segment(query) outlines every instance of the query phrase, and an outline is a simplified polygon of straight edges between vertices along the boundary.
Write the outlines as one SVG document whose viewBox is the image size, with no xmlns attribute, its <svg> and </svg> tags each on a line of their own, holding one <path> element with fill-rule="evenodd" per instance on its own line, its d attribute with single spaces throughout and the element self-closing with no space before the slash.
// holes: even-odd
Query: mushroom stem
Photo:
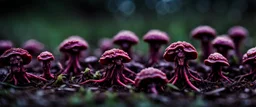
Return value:
<svg viewBox="0 0 256 107">
<path fill-rule="evenodd" d="M 68 74 L 71 73 L 69 74 L 73 73 L 73 75 L 77 75 L 81 74 L 80 69 L 81 71 L 81 66 L 79 62 L 79 56 L 81 55 L 77 54 L 75 55 L 69 55 L 69 59 L 67 65 L 67 66 L 64 71 L 63 73 L 66 74 L 70 75 Z"/>
<path fill-rule="evenodd" d="M 126 87 L 128 86 L 123 83 L 125 82 L 129 82 L 133 84 L 134 84 L 134 81 L 128 78 L 124 75 L 123 74 L 124 66 L 123 64 L 119 65 L 117 64 L 111 65 L 112 64 L 108 65 L 112 67 L 110 68 L 106 68 L 106 73 L 104 77 L 102 79 L 98 80 L 89 80 L 79 83 L 81 84 L 85 84 L 91 82 L 98 83 L 102 83 L 106 85 L 106 84 L 110 85 L 110 86 L 114 84 L 118 84 L 122 86 Z"/>
<path fill-rule="evenodd" d="M 240 77 L 238 81 L 240 81 L 244 78 L 251 78 L 249 79 L 254 80 L 256 76 L 256 68 L 254 64 L 250 64 L 251 68 L 252 67 L 249 73 L 245 74 Z"/>
<path fill-rule="evenodd" d="M 133 58 L 132 57 L 132 48 L 131 50 L 132 45 L 128 43 L 125 42 L 121 44 L 121 49 L 128 53 L 129 57 Z"/>
<path fill-rule="evenodd" d="M 203 53 L 201 60 L 203 62 L 206 58 L 207 60 L 208 56 L 212 53 L 212 47 L 210 42 L 208 41 L 206 41 L 202 40 L 201 42 L 201 46 Z"/>
<path fill-rule="evenodd" d="M 50 72 L 50 67 L 51 65 L 49 61 L 43 61 L 43 73 L 42 77 L 46 78 L 47 79 L 53 79 L 54 77 Z"/>
<path fill-rule="evenodd" d="M 156 86 L 157 85 L 153 84 L 150 86 L 150 90 L 152 93 L 157 95 L 158 93 L 157 88 L 156 90 Z"/>
<path fill-rule="evenodd" d="M 148 65 L 148 67 L 153 65 L 158 62 L 158 61 L 159 57 L 158 59 L 159 55 L 159 51 L 161 47 L 161 45 L 160 44 L 156 44 L 150 43 L 150 57 L 148 58 L 150 58 L 147 67 Z"/>
<path fill-rule="evenodd" d="M 193 85 L 189 79 L 187 72 L 188 73 L 189 72 L 187 68 L 185 66 L 183 72 L 186 82 L 187 82 L 187 83 L 190 87 L 198 92 L 200 92 L 200 89 L 199 89 Z"/>
<path fill-rule="evenodd" d="M 211 73 L 208 77 L 208 79 L 215 82 L 219 80 L 223 79 L 229 82 L 230 84 L 231 82 L 224 74 L 223 76 L 222 70 L 222 66 L 214 64 L 212 67 L 212 69 Z"/>
<path fill-rule="evenodd" d="M 243 61 L 242 60 L 242 53 L 240 52 L 241 40 L 233 39 L 235 47 L 235 51 L 236 55 L 239 59 L 239 62 Z"/>
<path fill-rule="evenodd" d="M 177 79 L 181 79 L 185 78 L 186 83 L 193 89 L 198 92 L 200 92 L 200 89 L 199 89 L 192 84 L 189 78 L 191 77 L 192 78 L 197 81 L 201 81 L 202 80 L 198 78 L 192 74 L 190 70 L 188 70 L 188 67 L 187 60 L 186 60 L 182 58 L 178 58 L 177 56 L 176 61 L 176 66 L 174 76 L 168 81 L 171 82 L 173 84 L 174 84 L 179 80 Z M 182 62 L 184 63 L 179 63 Z"/>
</svg>

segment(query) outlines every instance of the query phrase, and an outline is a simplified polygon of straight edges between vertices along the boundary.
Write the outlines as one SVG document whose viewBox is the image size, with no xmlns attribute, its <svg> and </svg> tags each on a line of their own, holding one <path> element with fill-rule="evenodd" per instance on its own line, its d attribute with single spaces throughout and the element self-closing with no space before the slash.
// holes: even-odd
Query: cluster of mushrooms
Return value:
<svg viewBox="0 0 256 107">
<path fill-rule="evenodd" d="M 17 85 L 25 85 L 30 83 L 33 81 L 35 84 L 40 83 L 51 85 L 49 81 L 56 81 L 60 75 L 65 77 L 68 80 L 65 83 L 77 78 L 77 81 L 71 81 L 83 85 L 88 85 L 88 84 L 107 87 L 118 86 L 125 88 L 129 88 L 130 86 L 134 86 L 140 91 L 154 93 L 163 92 L 168 83 L 175 85 L 182 89 L 189 88 L 199 93 L 202 90 L 196 85 L 203 82 L 220 82 L 224 84 L 232 84 L 236 78 L 231 78 L 225 75 L 222 71 L 225 70 L 229 70 L 230 63 L 235 66 L 239 66 L 243 65 L 249 73 L 237 76 L 240 82 L 242 80 L 254 82 L 256 75 L 256 48 L 251 48 L 242 56 L 240 49 L 243 40 L 248 35 L 248 31 L 244 28 L 240 26 L 236 26 L 231 28 L 226 35 L 216 36 L 216 31 L 209 26 L 200 26 L 191 31 L 191 37 L 201 41 L 201 49 L 200 60 L 192 68 L 188 65 L 194 64 L 191 60 L 197 59 L 198 53 L 195 47 L 191 44 L 184 41 L 179 41 L 171 43 L 165 50 L 163 54 L 160 47 L 167 44 L 170 42 L 168 34 L 159 30 L 151 30 L 143 36 L 143 40 L 149 44 L 149 54 L 148 58 L 144 56 L 136 54 L 131 47 L 139 43 L 139 39 L 133 32 L 125 30 L 121 31 L 112 38 L 114 39 L 104 39 L 100 41 L 99 49 L 95 50 L 94 56 L 90 56 L 86 55 L 86 49 L 89 47 L 87 41 L 78 36 L 72 36 L 63 41 L 59 46 L 59 50 L 62 54 L 56 62 L 53 53 L 44 50 L 44 45 L 36 40 L 29 40 L 20 48 L 13 48 L 12 42 L 8 41 L 0 41 L 0 67 L 5 68 L 9 71 L 7 76 L 0 80 Z M 118 49 L 113 47 L 113 43 L 121 47 Z M 229 60 L 234 57 L 238 60 L 231 62 Z M 204 72 L 200 71 L 199 67 L 205 67 Z M 204 73 L 206 73 L 207 78 L 203 78 Z M 55 61 L 55 65 L 51 65 L 53 61 Z M 41 64 L 41 68 L 37 67 Z M 210 70 L 207 71 L 207 66 Z M 98 74 L 100 76 L 94 76 Z"/>
</svg>

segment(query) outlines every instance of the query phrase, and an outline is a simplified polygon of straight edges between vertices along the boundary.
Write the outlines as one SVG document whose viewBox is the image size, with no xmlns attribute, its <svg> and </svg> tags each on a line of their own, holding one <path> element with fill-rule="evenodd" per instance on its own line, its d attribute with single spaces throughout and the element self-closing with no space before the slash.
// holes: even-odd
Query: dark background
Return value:
<svg viewBox="0 0 256 107">
<path fill-rule="evenodd" d="M 256 45 L 254 42 L 255 36 L 255 32 L 254 28 L 256 23 L 256 0 L 47 0 L 0 0 L 0 39 L 8 39 L 13 41 L 16 47 L 18 47 L 27 40 L 32 38 L 44 43 L 48 49 L 55 50 L 61 41 L 72 35 L 78 35 L 83 37 L 90 45 L 90 49 L 96 48 L 98 40 L 105 37 L 111 38 L 119 31 L 124 29 L 133 31 L 141 38 L 149 29 L 158 29 L 168 32 L 172 42 L 180 40 L 190 42 L 198 48 L 199 46 L 199 41 L 190 39 L 190 31 L 197 26 L 202 25 L 209 25 L 216 29 L 219 35 L 227 33 L 227 30 L 234 25 L 240 25 L 245 27 L 249 30 L 250 36 L 246 41 L 243 51 Z M 136 46 L 137 50 L 147 51 L 147 44 L 142 41 Z"/>
</svg>

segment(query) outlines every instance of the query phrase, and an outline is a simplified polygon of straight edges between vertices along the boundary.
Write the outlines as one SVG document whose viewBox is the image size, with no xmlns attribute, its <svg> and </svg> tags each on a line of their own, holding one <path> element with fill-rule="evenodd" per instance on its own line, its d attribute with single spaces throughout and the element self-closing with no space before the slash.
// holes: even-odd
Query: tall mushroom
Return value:
<svg viewBox="0 0 256 107">
<path fill-rule="evenodd" d="M 161 45 L 166 44 L 169 42 L 169 38 L 167 34 L 168 33 L 163 32 L 159 30 L 150 30 L 145 36 L 144 34 L 143 40 L 149 44 L 150 50 L 149 48 L 150 52 L 149 50 L 150 57 L 149 57 L 150 59 L 147 66 L 151 66 L 158 62 L 159 56 L 159 52 L 161 48 Z"/>
<path fill-rule="evenodd" d="M 11 41 L 7 40 L 0 40 L 0 55 L 1 55 L 7 50 L 13 47 L 13 43 Z"/>
<path fill-rule="evenodd" d="M 241 63 L 242 57 L 242 53 L 241 55 L 240 49 L 242 42 L 248 35 L 248 30 L 245 28 L 241 26 L 235 26 L 231 28 L 230 28 L 228 32 L 229 37 L 233 40 L 235 47 L 235 48 L 236 55 L 239 59 Z"/>
<path fill-rule="evenodd" d="M 0 63 L 5 66 L 8 66 L 10 73 L 6 78 L 4 81 L 11 82 L 15 83 L 13 84 L 15 85 L 27 83 L 30 83 L 32 78 L 33 79 L 34 79 L 42 81 L 46 81 L 46 79 L 42 78 L 26 72 L 24 65 L 30 64 L 32 57 L 26 50 L 19 48 L 11 48 L 3 53 L 0 57 Z"/>
<path fill-rule="evenodd" d="M 99 61 L 99 63 L 106 66 L 104 71 L 105 73 L 105 74 L 102 79 L 98 80 L 89 80 L 79 83 L 81 84 L 85 84 L 89 82 L 100 83 L 107 86 L 117 85 L 121 85 L 122 86 L 127 87 L 126 83 L 129 82 L 134 84 L 134 81 L 126 77 L 123 73 L 124 69 L 124 64 L 122 63 L 126 63 L 131 61 L 131 59 L 128 55 L 127 53 L 122 50 L 118 49 L 110 49 L 112 50 L 105 51 L 101 57 Z"/>
<path fill-rule="evenodd" d="M 62 42 L 59 47 L 59 50 L 63 53 L 68 56 L 68 59 L 66 67 L 64 69 L 63 74 L 68 74 L 66 75 L 71 76 L 76 75 L 74 76 L 81 74 L 81 70 L 82 68 L 80 64 L 79 59 L 81 51 L 86 50 L 88 47 L 88 45 L 86 41 L 80 37 L 78 36 L 72 36 Z"/>
<path fill-rule="evenodd" d="M 139 41 L 138 37 L 135 35 L 136 34 L 132 32 L 127 30 L 123 30 L 121 31 L 117 34 L 115 35 L 113 39 L 113 43 L 119 45 L 121 49 L 128 53 L 128 54 L 131 58 L 133 56 L 132 53 L 132 46 L 138 43 Z"/>
<path fill-rule="evenodd" d="M 164 74 L 161 70 L 150 67 L 151 68 L 146 68 L 142 70 L 137 75 L 135 79 L 135 85 L 138 89 L 143 91 L 150 92 L 157 94 L 159 90 L 160 91 L 163 91 L 163 87 L 168 83 L 168 80 L 165 73 Z"/>
<path fill-rule="evenodd" d="M 54 56 L 52 55 L 53 54 L 47 51 L 45 51 L 43 52 L 39 55 L 38 54 L 37 60 L 38 58 L 38 61 L 42 62 L 42 65 L 43 73 L 42 77 L 48 79 L 53 79 L 54 78 L 53 74 L 50 73 L 51 64 L 52 63 L 50 62 L 54 60 Z"/>
<path fill-rule="evenodd" d="M 234 44 L 232 40 L 228 37 L 225 35 L 221 35 L 223 36 L 220 36 L 214 39 L 212 42 L 213 47 L 215 48 L 217 52 L 221 54 L 226 58 L 228 58 L 228 54 L 229 50 L 234 49 Z"/>
<path fill-rule="evenodd" d="M 175 84 L 178 82 L 179 82 L 178 84 L 185 82 L 193 89 L 199 92 L 201 90 L 199 89 L 191 83 L 190 78 L 191 78 L 197 81 L 201 81 L 202 80 L 198 78 L 199 76 L 198 74 L 189 70 L 188 61 L 188 60 L 192 60 L 197 58 L 197 52 L 193 45 L 184 41 L 179 41 L 173 43 L 167 47 L 163 56 L 166 61 L 175 62 L 175 66 L 176 65 L 174 74 L 169 81 L 170 83 Z"/>
<path fill-rule="evenodd" d="M 228 60 L 222 55 L 218 53 L 212 53 L 214 54 L 210 54 L 210 56 L 204 61 L 205 65 L 211 66 L 212 70 L 207 80 L 209 80 L 213 82 L 216 82 L 220 80 L 220 81 L 223 80 L 228 81 L 230 84 L 231 82 L 228 77 L 224 76 L 226 75 L 223 75 L 222 71 L 222 67 L 225 66 L 229 66 Z"/>
<path fill-rule="evenodd" d="M 251 81 L 254 81 L 256 78 L 256 47 L 249 49 L 243 56 L 243 64 L 247 64 L 251 67 L 250 72 L 244 75 L 242 75 L 239 81 L 244 78 L 246 78 Z"/>
<path fill-rule="evenodd" d="M 212 48 L 211 41 L 216 37 L 216 33 L 215 29 L 211 28 L 213 27 L 207 26 L 200 26 L 196 27 L 193 31 L 192 29 L 191 35 L 192 37 L 201 41 L 201 50 L 203 51 L 203 55 L 202 56 L 201 61 L 204 61 L 212 52 Z"/>
</svg>

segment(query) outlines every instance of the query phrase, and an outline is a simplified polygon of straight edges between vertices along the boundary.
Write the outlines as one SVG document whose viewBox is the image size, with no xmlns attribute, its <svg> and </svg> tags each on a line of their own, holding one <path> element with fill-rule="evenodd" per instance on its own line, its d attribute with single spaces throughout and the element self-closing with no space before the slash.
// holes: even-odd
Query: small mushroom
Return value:
<svg viewBox="0 0 256 107">
<path fill-rule="evenodd" d="M 197 52 L 194 46 L 189 43 L 188 43 L 184 41 L 179 41 L 173 43 L 167 47 L 163 56 L 165 60 L 171 62 L 175 62 L 175 66 L 176 65 L 174 74 L 169 81 L 170 83 L 175 84 L 178 82 L 180 82 L 177 84 L 183 84 L 181 83 L 185 82 L 193 89 L 199 92 L 201 90 L 199 89 L 191 83 L 190 78 L 191 78 L 197 81 L 201 81 L 202 80 L 197 77 L 200 77 L 197 73 L 192 71 L 193 70 L 189 70 L 188 61 L 188 60 L 192 60 L 197 58 Z"/>
<path fill-rule="evenodd" d="M 42 52 L 39 56 L 38 54 L 37 60 L 38 58 L 38 61 L 42 62 L 43 66 L 42 65 L 43 73 L 42 77 L 48 79 L 49 80 L 50 79 L 54 79 L 53 73 L 52 75 L 50 72 L 51 65 L 51 61 L 55 60 L 54 59 L 54 56 L 52 55 L 53 54 L 47 51 Z"/>
<path fill-rule="evenodd" d="M 121 49 L 128 53 L 128 54 L 131 58 L 133 56 L 132 53 L 132 49 L 131 49 L 133 45 L 137 44 L 139 41 L 138 37 L 135 35 L 136 34 L 132 32 L 127 30 L 123 30 L 121 31 L 117 34 L 115 35 L 113 39 L 113 43 L 120 46 Z"/>
<path fill-rule="evenodd" d="M 32 78 L 33 79 L 34 79 L 42 81 L 46 81 L 46 79 L 42 78 L 32 74 L 26 72 L 24 65 L 30 64 L 32 57 L 26 50 L 19 48 L 11 48 L 3 53 L 0 57 L 0 63 L 5 66 L 8 66 L 10 73 L 6 78 L 4 81 L 13 82 L 14 84 L 15 85 L 27 83 L 30 83 Z"/>
<path fill-rule="evenodd" d="M 201 49 L 203 52 L 203 54 L 201 60 L 204 61 L 212 52 L 212 48 L 211 41 L 216 37 L 216 33 L 215 29 L 211 28 L 213 27 L 207 26 L 199 26 L 195 28 L 191 33 L 191 35 L 192 37 L 201 41 Z"/>
<path fill-rule="evenodd" d="M 240 49 L 242 42 L 248 35 L 248 30 L 245 28 L 241 26 L 235 26 L 231 28 L 230 28 L 228 32 L 229 37 L 233 40 L 235 47 L 236 56 L 238 57 L 241 62 L 242 59 L 242 55 L 240 51 Z"/>
<path fill-rule="evenodd" d="M 217 52 L 221 54 L 226 58 L 228 58 L 228 54 L 229 50 L 234 49 L 234 44 L 232 40 L 228 37 L 225 35 L 221 35 L 223 36 L 220 36 L 214 39 L 212 42 L 213 47 L 215 48 Z"/>
<path fill-rule="evenodd" d="M 31 39 L 27 41 L 23 44 L 22 48 L 28 51 L 32 56 L 36 56 L 42 52 L 44 48 L 44 44 L 43 44 L 38 41 L 34 39 Z"/>
<path fill-rule="evenodd" d="M 168 83 L 168 80 L 165 73 L 164 74 L 161 70 L 150 67 L 151 68 L 146 68 L 142 70 L 137 75 L 135 79 L 135 86 L 139 89 L 147 92 L 151 92 L 155 94 L 159 93 L 158 92 L 158 90 L 163 91 L 163 87 Z"/>
<path fill-rule="evenodd" d="M 218 53 L 212 53 L 214 54 L 210 54 L 210 56 L 204 61 L 205 65 L 211 66 L 212 70 L 207 80 L 210 80 L 212 82 L 216 82 L 220 80 L 220 81 L 222 80 L 229 81 L 227 82 L 231 83 L 230 79 L 224 75 L 223 75 L 222 71 L 222 67 L 225 66 L 229 66 L 228 60 L 222 55 Z"/>
<path fill-rule="evenodd" d="M 159 30 L 150 30 L 143 38 L 143 40 L 149 44 L 150 50 L 149 55 L 150 53 L 150 59 L 147 66 L 151 66 L 158 62 L 159 56 L 159 52 L 161 48 L 161 45 L 166 44 L 169 42 L 169 38 L 167 34 L 168 33 L 163 32 Z"/>
<path fill-rule="evenodd" d="M 101 39 L 98 43 L 98 46 L 99 48 L 95 50 L 94 51 L 94 55 L 97 55 L 95 56 L 100 57 L 104 52 L 113 48 L 113 43 L 112 39 L 106 38 Z"/>
<path fill-rule="evenodd" d="M 98 80 L 89 80 L 79 83 L 81 84 L 85 84 L 89 82 L 99 83 L 103 83 L 105 85 L 109 86 L 116 85 L 120 85 L 126 87 L 127 87 L 126 83 L 129 82 L 134 84 L 134 81 L 126 77 L 123 73 L 124 69 L 124 64 L 122 63 L 127 63 L 131 61 L 131 59 L 128 55 L 127 53 L 122 50 L 118 49 L 110 49 L 112 50 L 105 51 L 101 57 L 99 61 L 99 63 L 105 66 L 106 66 L 104 71 L 105 73 L 105 74 L 102 79 Z"/>
<path fill-rule="evenodd" d="M 243 56 L 243 64 L 246 64 L 250 65 L 251 68 L 249 73 L 246 74 L 241 76 L 240 80 L 239 81 L 244 78 L 246 78 L 251 81 L 254 81 L 256 78 L 256 47 L 249 49 Z"/>
<path fill-rule="evenodd" d="M 0 40 L 0 55 L 1 55 L 7 50 L 13 47 L 13 43 L 11 41 L 7 40 Z"/>
<path fill-rule="evenodd" d="M 100 39 L 99 46 L 102 53 L 103 55 L 104 52 L 113 48 L 113 44 L 112 39 L 105 38 L 101 40 Z"/>
<path fill-rule="evenodd" d="M 68 56 L 68 59 L 66 67 L 64 69 L 63 74 L 67 74 L 68 76 L 79 75 L 81 74 L 81 70 L 82 68 L 80 64 L 79 59 L 81 52 L 82 51 L 87 49 L 88 47 L 88 45 L 86 41 L 80 37 L 78 36 L 72 36 L 62 42 L 59 47 L 59 50 L 63 53 Z"/>
</svg>

